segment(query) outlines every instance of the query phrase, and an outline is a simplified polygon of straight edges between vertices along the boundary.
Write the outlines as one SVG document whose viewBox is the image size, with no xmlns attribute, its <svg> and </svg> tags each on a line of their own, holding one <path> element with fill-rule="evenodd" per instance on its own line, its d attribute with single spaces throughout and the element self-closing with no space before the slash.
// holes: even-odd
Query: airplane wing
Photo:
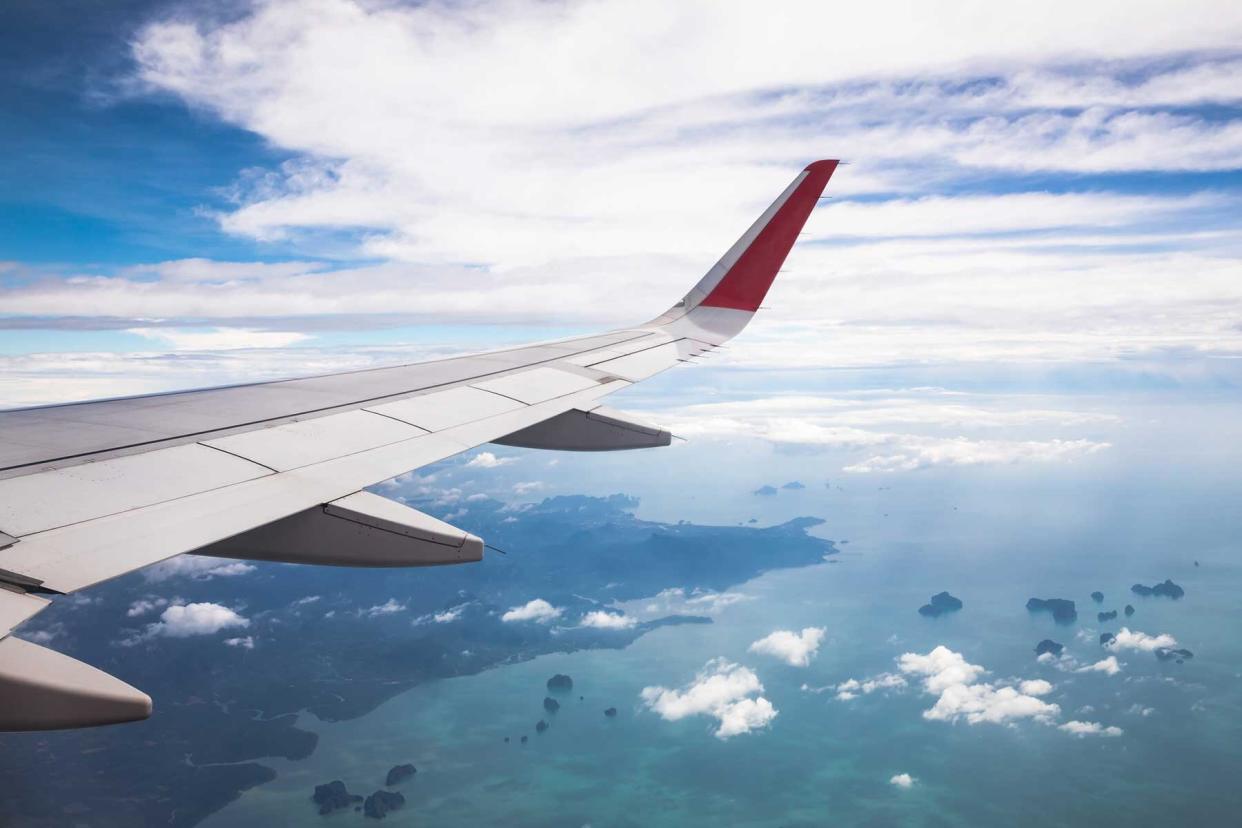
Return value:
<svg viewBox="0 0 1242 828">
<path fill-rule="evenodd" d="M 489 442 L 561 450 L 615 450 L 668 445 L 670 434 L 600 405 L 604 397 L 697 356 L 708 354 L 741 331 L 754 315 L 838 163 L 828 160 L 811 163 L 683 299 L 658 318 L 635 328 L 457 358 L 315 377 L 0 412 L 0 699 L 0 730 L 52 729 L 131 721 L 150 715 L 148 695 L 80 661 L 9 634 L 54 599 L 182 553 L 249 559 L 355 566 L 420 566 L 478 561 L 483 553 L 483 540 L 364 488 Z"/>
</svg>

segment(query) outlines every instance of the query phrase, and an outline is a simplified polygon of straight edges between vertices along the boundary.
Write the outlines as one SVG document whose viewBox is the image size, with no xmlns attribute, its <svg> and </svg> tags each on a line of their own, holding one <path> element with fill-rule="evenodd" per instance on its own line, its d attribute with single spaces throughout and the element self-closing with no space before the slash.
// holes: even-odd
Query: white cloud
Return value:
<svg viewBox="0 0 1242 828">
<path fill-rule="evenodd" d="M 807 627 L 799 633 L 786 630 L 778 630 L 752 643 L 749 648 L 750 652 L 773 656 L 792 666 L 806 667 L 817 652 L 825 635 L 825 628 Z"/>
<path fill-rule="evenodd" d="M 1042 700 L 1039 696 L 1045 695 L 1053 689 L 1048 682 L 1040 680 L 1023 682 L 1017 687 L 1004 684 L 977 681 L 986 672 L 982 667 L 968 663 L 963 656 L 941 645 L 926 654 L 906 653 L 899 658 L 899 667 L 905 673 L 922 677 L 925 691 L 938 696 L 936 703 L 922 715 L 928 719 L 954 722 L 963 719 L 970 724 L 988 723 L 1003 724 L 1023 719 L 1030 719 L 1049 724 L 1060 715 L 1060 706 Z"/>
<path fill-rule="evenodd" d="M 895 673 L 884 673 L 865 680 L 849 679 L 835 686 L 837 700 L 845 701 L 852 700 L 861 694 L 867 695 L 880 690 L 898 690 L 907 686 L 907 680 L 902 676 Z"/>
<path fill-rule="evenodd" d="M 498 457 L 494 454 L 487 451 L 483 451 L 473 456 L 465 465 L 466 468 L 472 468 L 491 469 L 510 464 L 517 461 L 517 457 Z"/>
<path fill-rule="evenodd" d="M 180 577 L 185 577 L 197 580 L 207 580 L 218 577 L 230 577 L 242 575 L 254 571 L 255 567 L 246 562 L 183 554 L 150 566 L 143 570 L 143 576 L 148 582 L 157 583 Z"/>
<path fill-rule="evenodd" d="M 546 600 L 536 598 L 523 605 L 511 608 L 501 616 L 501 620 L 508 623 L 530 621 L 541 623 L 547 623 L 561 616 L 563 609 L 554 607 Z"/>
<path fill-rule="evenodd" d="M 1107 645 L 1108 649 L 1121 650 L 1130 649 L 1147 652 L 1151 652 L 1163 648 L 1173 648 L 1178 646 L 1178 642 L 1172 635 L 1165 633 L 1154 636 L 1149 635 L 1140 631 L 1132 631 L 1126 626 L 1117 632 L 1114 640 Z"/>
<path fill-rule="evenodd" d="M 468 604 L 461 604 L 446 610 L 432 614 L 432 621 L 436 623 L 449 623 L 458 620 L 461 616 Z"/>
<path fill-rule="evenodd" d="M 318 595 L 310 595 L 296 600 L 291 603 L 291 606 L 303 606 L 318 602 L 322 597 Z"/>
<path fill-rule="evenodd" d="M 255 643 L 253 636 L 240 637 L 225 639 L 223 643 L 228 646 L 250 650 L 254 649 Z"/>
<path fill-rule="evenodd" d="M 544 483 L 537 481 L 517 482 L 513 487 L 514 494 L 521 496 L 531 494 L 544 488 Z"/>
<path fill-rule="evenodd" d="M 1117 675 L 1121 670 L 1121 666 L 1115 656 L 1109 656 L 1105 658 L 1089 665 L 1085 665 L 1076 669 L 1076 672 L 1101 672 L 1110 676 Z"/>
<path fill-rule="evenodd" d="M 127 617 L 138 617 L 168 605 L 167 599 L 155 597 L 150 597 L 136 600 L 132 602 L 126 613 Z"/>
<path fill-rule="evenodd" d="M 283 348 L 306 340 L 310 337 L 304 333 L 288 331 L 272 331 L 226 328 L 215 328 L 204 330 L 161 328 L 134 328 L 127 332 L 153 340 L 175 351 L 216 351 L 261 348 Z"/>
<path fill-rule="evenodd" d="M 368 608 L 359 610 L 358 615 L 368 617 L 375 617 L 394 614 L 402 612 L 406 610 L 406 604 L 398 602 L 395 598 L 391 598 L 382 604 L 372 606 Z"/>
<path fill-rule="evenodd" d="M 148 625 L 147 636 L 161 636 L 177 638 L 213 634 L 225 629 L 249 627 L 250 621 L 233 610 L 220 604 L 205 602 L 200 603 L 176 604 L 167 607 L 161 615 L 159 622 Z"/>
<path fill-rule="evenodd" d="M 893 786 L 905 789 L 911 788 L 917 780 L 908 773 L 901 773 L 892 776 L 889 781 Z"/>
<path fill-rule="evenodd" d="M 1072 720 L 1059 725 L 1059 729 L 1076 736 L 1083 737 L 1089 735 L 1098 735 L 1110 737 L 1115 737 L 1123 735 L 1123 730 L 1115 726 L 1104 726 L 1096 722 L 1088 722 Z"/>
<path fill-rule="evenodd" d="M 612 629 L 617 630 L 634 628 L 639 620 L 628 615 L 603 611 L 592 611 L 584 615 L 580 622 L 580 626 L 601 629 Z"/>
<path fill-rule="evenodd" d="M 760 695 L 764 689 L 756 674 L 748 668 L 718 658 L 710 661 L 691 683 L 679 690 L 658 686 L 648 686 L 641 691 L 641 698 L 648 707 L 666 720 L 675 721 L 691 716 L 706 715 L 718 719 L 718 726 L 715 735 L 721 740 L 766 726 L 777 716 L 777 712 L 768 700 Z"/>
</svg>

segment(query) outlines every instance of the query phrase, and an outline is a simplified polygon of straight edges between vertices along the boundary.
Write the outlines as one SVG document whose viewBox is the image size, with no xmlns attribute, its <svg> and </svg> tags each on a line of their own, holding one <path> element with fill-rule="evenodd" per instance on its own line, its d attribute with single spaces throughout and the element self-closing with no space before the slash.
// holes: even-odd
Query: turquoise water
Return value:
<svg viewBox="0 0 1242 828">
<path fill-rule="evenodd" d="M 851 539 L 830 563 L 764 575 L 734 589 L 748 597 L 717 612 L 714 624 L 662 627 L 623 650 L 559 654 L 414 688 L 354 722 L 300 724 L 320 734 L 319 748 L 304 762 L 271 762 L 280 775 L 204 822 L 209 826 L 255 826 L 319 820 L 308 798 L 315 784 L 338 778 L 364 796 L 379 787 L 389 766 L 410 760 L 420 773 L 401 788 L 409 803 L 387 825 L 1051 825 L 1119 822 L 1130 825 L 1235 824 L 1242 797 L 1233 780 L 1242 764 L 1241 624 L 1236 492 L 1218 481 L 1170 487 L 1118 470 L 1112 479 L 1083 480 L 1081 476 L 976 474 L 966 481 L 928 476 L 892 488 L 884 479 L 827 496 L 820 485 L 756 508 L 762 520 L 789 512 L 825 516 L 824 537 Z M 1063 720 L 1084 719 L 1123 729 L 1121 737 L 1077 737 L 1029 719 L 1006 725 L 926 720 L 922 715 L 936 700 L 916 686 L 844 702 L 806 690 L 891 671 L 901 652 L 925 653 L 941 643 L 989 670 L 988 680 L 1046 678 Z M 706 716 L 667 722 L 643 706 L 639 695 L 646 686 L 682 687 L 716 656 L 753 668 L 778 714 L 767 728 L 721 741 Z M 1159 663 L 1150 652 L 1119 652 L 1120 675 L 1066 673 L 1034 661 L 1033 646 L 1053 637 L 1082 663 L 1102 658 L 1091 590 L 1106 594 L 1103 610 L 1135 604 L 1130 629 L 1173 635 L 1196 656 L 1185 664 Z M 808 667 L 794 667 L 747 651 L 749 644 L 775 630 L 824 627 L 827 637 Z M 576 685 L 545 734 L 534 735 L 547 677 L 570 673 Z M 1075 599 L 1080 623 L 1065 628 L 1023 609 L 1031 596 Z M 965 610 L 942 619 L 923 619 L 916 608 L 943 588 L 965 600 Z M 1187 590 L 1182 601 L 1136 598 L 1127 588 L 1172 577 Z M 337 813 L 324 824 L 353 824 L 360 816 Z M 908 790 L 889 784 L 901 772 L 916 779 Z M 602 715 L 610 705 L 620 710 L 614 721 Z"/>
</svg>

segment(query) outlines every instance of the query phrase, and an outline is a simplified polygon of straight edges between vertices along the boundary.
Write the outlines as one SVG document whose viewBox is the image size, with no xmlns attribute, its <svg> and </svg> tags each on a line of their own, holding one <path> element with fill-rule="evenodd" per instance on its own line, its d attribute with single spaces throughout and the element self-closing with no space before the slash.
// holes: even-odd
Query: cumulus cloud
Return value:
<svg viewBox="0 0 1242 828">
<path fill-rule="evenodd" d="M 692 682 L 680 689 L 672 689 L 660 686 L 649 686 L 642 690 L 641 697 L 646 706 L 668 721 L 676 721 L 691 716 L 705 715 L 715 718 L 719 724 L 714 735 L 721 740 L 767 726 L 778 713 L 767 699 L 760 695 L 764 689 L 757 675 L 747 668 L 720 658 L 708 662 Z"/>
<path fill-rule="evenodd" d="M 1096 722 L 1088 722 L 1072 720 L 1059 725 L 1059 729 L 1076 736 L 1083 737 L 1090 735 L 1097 735 L 1111 737 L 1122 736 L 1124 731 L 1120 728 L 1115 726 L 1104 726 Z"/>
<path fill-rule="evenodd" d="M 908 789 L 912 787 L 916 781 L 914 777 L 907 773 L 901 773 L 892 776 L 889 781 L 891 785 L 899 788 Z"/>
<path fill-rule="evenodd" d="M 143 576 L 149 582 L 156 583 L 182 577 L 198 580 L 207 580 L 219 577 L 231 577 L 246 574 L 255 570 L 254 566 L 246 562 L 183 554 L 158 563 L 143 570 Z"/>
<path fill-rule="evenodd" d="M 835 686 L 837 700 L 845 701 L 852 700 L 861 694 L 866 695 L 882 690 L 897 690 L 907 687 L 907 680 L 899 674 L 893 673 L 883 673 L 868 679 L 860 680 L 851 678 Z"/>
<path fill-rule="evenodd" d="M 1173 648 L 1178 646 L 1178 642 L 1172 635 L 1165 633 L 1153 636 L 1139 631 L 1131 631 L 1128 627 L 1124 627 L 1116 633 L 1115 639 L 1106 646 L 1110 649 L 1117 650 L 1133 650 L 1151 652 L 1163 648 Z"/>
<path fill-rule="evenodd" d="M 610 629 L 617 630 L 630 629 L 636 626 L 638 622 L 636 618 L 624 614 L 601 611 L 592 611 L 584 615 L 580 622 L 580 626 L 601 629 Z"/>
<path fill-rule="evenodd" d="M 250 625 L 250 621 L 233 610 L 223 605 L 208 602 L 176 604 L 167 607 L 160 616 L 160 621 L 149 624 L 144 634 L 136 640 L 158 636 L 177 638 L 214 634 L 222 630 L 236 628 L 245 628 Z M 126 641 L 136 643 L 135 638 Z"/>
<path fill-rule="evenodd" d="M 1105 658 L 1089 665 L 1085 665 L 1076 669 L 1076 672 L 1100 672 L 1110 676 L 1117 675 L 1121 670 L 1121 666 L 1116 656 L 1109 656 Z"/>
<path fill-rule="evenodd" d="M 251 650 L 255 648 L 255 642 L 252 636 L 240 637 L 225 639 L 223 643 L 228 646 L 242 649 Z"/>
<path fill-rule="evenodd" d="M 514 494 L 520 496 L 528 495 L 538 491 L 544 488 L 544 483 L 537 481 L 526 481 L 514 484 L 513 489 Z"/>
<path fill-rule="evenodd" d="M 941 645 L 926 654 L 906 653 L 899 658 L 899 667 L 904 673 L 921 677 L 925 691 L 938 696 L 934 706 L 922 714 L 928 719 L 955 722 L 963 719 L 970 724 L 989 723 L 1002 724 L 1028 718 L 1048 724 L 1060 715 L 1060 706 L 1039 699 L 1053 689 L 1047 681 L 1038 680 L 1023 682 L 1017 687 L 1004 684 L 977 681 L 986 671 L 981 666 L 968 663 L 963 656 Z"/>
<path fill-rule="evenodd" d="M 365 609 L 361 609 L 357 612 L 360 616 L 371 617 L 376 617 L 395 614 L 406 610 L 406 604 L 399 602 L 394 598 L 390 598 L 385 602 Z"/>
<path fill-rule="evenodd" d="M 517 461 L 517 457 L 498 457 L 491 452 L 485 451 L 476 454 L 469 461 L 465 463 L 465 468 L 491 469 L 510 464 Z"/>
<path fill-rule="evenodd" d="M 787 630 L 778 630 L 752 643 L 749 648 L 750 652 L 773 656 L 792 666 L 807 667 L 816 654 L 825 635 L 825 628 L 808 627 L 803 629 L 800 633 Z"/>
<path fill-rule="evenodd" d="M 167 599 L 156 597 L 145 598 L 139 599 L 131 603 L 126 613 L 127 617 L 138 617 L 168 605 Z"/>
<path fill-rule="evenodd" d="M 539 623 L 547 623 L 561 616 L 563 609 L 552 606 L 547 600 L 536 598 L 519 607 L 514 607 L 502 614 L 501 621 L 508 623 L 532 621 Z"/>
</svg>

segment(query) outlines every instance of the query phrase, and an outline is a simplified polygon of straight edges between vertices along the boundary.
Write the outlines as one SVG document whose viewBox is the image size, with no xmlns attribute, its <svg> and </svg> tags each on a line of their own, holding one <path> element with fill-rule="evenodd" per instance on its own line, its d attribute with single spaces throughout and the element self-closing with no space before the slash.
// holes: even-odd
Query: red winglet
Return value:
<svg viewBox="0 0 1242 828">
<path fill-rule="evenodd" d="M 700 304 L 704 306 L 728 308 L 754 312 L 759 308 L 777 274 L 838 164 L 838 160 L 819 160 L 805 167 L 806 176 L 724 276 Z"/>
</svg>

